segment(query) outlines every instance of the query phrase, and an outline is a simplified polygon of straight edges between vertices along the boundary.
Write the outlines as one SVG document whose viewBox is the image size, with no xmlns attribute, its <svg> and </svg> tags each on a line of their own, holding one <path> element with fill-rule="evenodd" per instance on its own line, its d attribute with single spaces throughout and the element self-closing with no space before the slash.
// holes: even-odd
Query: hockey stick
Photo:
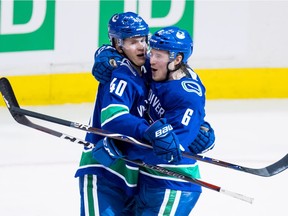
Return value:
<svg viewBox="0 0 288 216">
<path fill-rule="evenodd" d="M 253 200 L 253 198 L 248 197 L 244 195 L 226 190 L 220 187 L 206 182 L 198 179 L 194 178 L 163 168 L 163 167 L 147 164 L 141 161 L 135 161 L 129 160 L 125 158 L 121 158 L 124 160 L 142 167 L 150 169 L 166 175 L 187 181 L 201 186 L 214 191 L 221 193 L 252 204 Z M 9 110 L 11 114 L 16 121 L 21 124 L 29 127 L 43 132 L 69 141 L 74 143 L 81 144 L 89 148 L 93 148 L 94 144 L 91 143 L 80 139 L 70 135 L 57 131 L 51 129 L 31 122 L 26 116 L 20 113 L 15 112 L 11 107 L 11 103 L 10 103 L 8 107 L 10 107 Z M 9 101 L 15 103 L 14 105 L 17 105 L 17 102 L 18 101 Z"/>
<path fill-rule="evenodd" d="M 7 78 L 0 78 L 0 89 L 5 102 L 13 117 L 16 115 L 25 115 L 39 119 L 70 127 L 82 130 L 100 135 L 123 141 L 130 143 L 135 144 L 149 148 L 152 148 L 152 146 L 141 142 L 131 137 L 116 133 L 114 133 L 100 129 L 91 127 L 90 126 L 57 118 L 43 114 L 20 108 L 11 86 Z M 263 168 L 251 168 L 238 165 L 216 159 L 211 158 L 200 155 L 193 155 L 184 151 L 183 156 L 185 157 L 212 164 L 247 173 L 252 174 L 259 176 L 268 177 L 275 175 L 287 169 L 288 165 L 288 153 L 283 158 L 272 164 Z"/>
</svg>

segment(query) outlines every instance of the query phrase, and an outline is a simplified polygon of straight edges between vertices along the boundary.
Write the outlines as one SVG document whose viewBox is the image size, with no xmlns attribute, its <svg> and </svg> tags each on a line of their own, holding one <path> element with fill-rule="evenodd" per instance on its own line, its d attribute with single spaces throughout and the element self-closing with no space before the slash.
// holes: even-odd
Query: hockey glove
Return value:
<svg viewBox="0 0 288 216">
<path fill-rule="evenodd" d="M 215 136 L 213 128 L 212 128 L 208 122 L 205 122 L 201 125 L 200 130 L 197 136 L 190 146 L 188 146 L 189 150 L 194 154 L 199 154 L 204 153 L 213 148 L 215 144 Z"/>
<path fill-rule="evenodd" d="M 122 158 L 124 157 L 121 152 L 116 146 L 113 140 L 106 137 L 98 142 L 95 147 L 92 151 L 92 157 L 96 160 L 102 164 L 107 167 L 111 166 L 117 159 Z"/>
<path fill-rule="evenodd" d="M 104 84 L 110 81 L 112 72 L 120 63 L 123 57 L 119 54 L 115 48 L 109 45 L 102 45 L 101 47 L 96 50 L 94 57 L 94 64 L 92 69 L 92 73 L 95 78 L 101 83 Z"/>
<path fill-rule="evenodd" d="M 166 119 L 163 118 L 155 122 L 145 131 L 144 136 L 145 139 L 152 143 L 154 153 L 161 159 L 162 159 L 168 162 L 177 162 L 181 160 L 182 156 L 178 139 L 174 132 L 172 131 L 173 129 L 171 125 L 166 123 Z"/>
</svg>

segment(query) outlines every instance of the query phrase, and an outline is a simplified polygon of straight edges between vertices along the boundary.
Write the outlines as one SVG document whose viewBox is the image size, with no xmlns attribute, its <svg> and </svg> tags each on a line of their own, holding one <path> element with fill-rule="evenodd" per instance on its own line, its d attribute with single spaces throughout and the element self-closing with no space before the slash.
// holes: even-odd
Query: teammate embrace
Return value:
<svg viewBox="0 0 288 216">
<path fill-rule="evenodd" d="M 130 160 L 141 160 L 148 164 L 158 165 L 195 178 L 200 178 L 199 166 L 195 160 L 182 157 L 181 151 L 189 151 L 195 154 L 202 153 L 213 148 L 215 139 L 214 132 L 208 123 L 204 121 L 205 113 L 205 88 L 197 74 L 186 64 L 193 51 L 193 42 L 188 32 L 176 27 L 166 27 L 153 34 L 149 41 L 151 49 L 147 56 L 149 27 L 139 15 L 131 12 L 126 13 L 116 14 L 111 17 L 108 27 L 109 36 L 112 46 L 104 45 L 96 51 L 94 65 L 92 71 L 96 79 L 100 82 L 91 123 L 91 126 L 127 135 L 151 143 L 153 150 L 146 148 L 101 137 L 91 133 L 87 133 L 86 140 L 97 145 L 93 150 L 84 149 L 81 159 L 80 166 L 76 173 L 79 178 L 81 201 L 81 215 L 189 215 L 196 203 L 201 193 L 201 187 L 192 183 L 168 176 L 130 164 L 120 159 L 124 157 Z"/>
</svg>

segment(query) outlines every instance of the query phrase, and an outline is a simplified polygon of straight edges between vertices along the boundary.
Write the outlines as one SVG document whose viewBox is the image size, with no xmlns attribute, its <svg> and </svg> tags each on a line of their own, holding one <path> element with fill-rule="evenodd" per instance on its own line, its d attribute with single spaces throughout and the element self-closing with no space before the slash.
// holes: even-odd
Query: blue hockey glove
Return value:
<svg viewBox="0 0 288 216">
<path fill-rule="evenodd" d="M 101 47 L 96 50 L 94 57 L 94 64 L 92 69 L 92 73 L 95 78 L 101 83 L 104 84 L 110 81 L 112 72 L 120 63 L 123 57 L 119 54 L 115 48 L 109 45 L 102 45 Z"/>
<path fill-rule="evenodd" d="M 166 123 L 166 119 L 163 118 L 155 122 L 145 131 L 144 136 L 145 139 L 152 143 L 154 153 L 160 158 L 168 162 L 177 162 L 181 160 L 182 156 L 178 139 L 174 132 L 172 131 L 173 129 L 171 125 Z"/>
<path fill-rule="evenodd" d="M 92 151 L 92 157 L 96 160 L 102 164 L 107 167 L 111 166 L 117 159 L 122 158 L 124 157 L 121 152 L 116 146 L 113 140 L 106 137 L 98 142 L 95 147 Z"/>
<path fill-rule="evenodd" d="M 194 154 L 197 154 L 204 153 L 213 148 L 215 144 L 215 136 L 213 128 L 212 128 L 208 122 L 205 122 L 201 125 L 200 130 L 197 136 L 190 146 L 188 146 L 189 150 Z"/>
</svg>

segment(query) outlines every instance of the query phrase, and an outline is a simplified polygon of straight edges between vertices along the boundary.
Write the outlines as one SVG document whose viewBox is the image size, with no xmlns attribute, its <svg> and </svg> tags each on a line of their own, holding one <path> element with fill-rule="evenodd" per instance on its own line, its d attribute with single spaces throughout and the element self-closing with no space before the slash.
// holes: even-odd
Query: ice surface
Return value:
<svg viewBox="0 0 288 216">
<path fill-rule="evenodd" d="M 74 177 L 81 154 L 82 146 L 58 138 L 21 125 L 15 122 L 6 107 L 0 107 L 0 216 L 79 216 L 79 205 L 78 182 Z M 287 128 L 288 116 L 288 99 L 273 99 L 269 100 L 208 100 L 206 107 L 208 121 L 213 125 L 216 133 L 216 146 L 212 151 L 208 152 L 207 156 L 250 167 L 261 168 L 276 161 L 288 153 L 288 144 Z M 251 216 L 269 216 L 273 215 L 282 216 L 288 215 L 287 199 L 288 189 L 288 171 L 269 178 L 255 176 L 240 172 L 199 162 L 203 180 L 222 187 L 224 189 L 255 198 L 254 203 L 250 204 L 208 189 L 203 189 L 203 193 L 192 214 L 196 216 Z M 80 104 L 78 105 L 44 106 L 22 107 L 38 112 L 81 123 L 87 124 L 94 104 Z M 56 129 L 83 139 L 85 132 L 66 127 L 44 123 Z M 31 119 L 42 124 L 40 120 Z"/>
</svg>

